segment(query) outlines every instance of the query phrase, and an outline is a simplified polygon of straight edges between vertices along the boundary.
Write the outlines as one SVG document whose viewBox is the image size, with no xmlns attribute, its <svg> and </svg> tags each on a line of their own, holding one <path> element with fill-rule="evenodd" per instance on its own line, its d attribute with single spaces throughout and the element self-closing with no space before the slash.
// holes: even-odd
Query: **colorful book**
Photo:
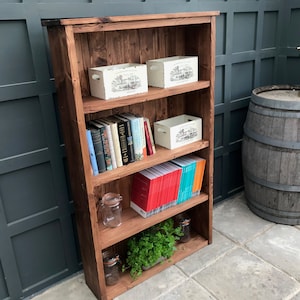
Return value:
<svg viewBox="0 0 300 300">
<path fill-rule="evenodd" d="M 121 152 L 119 136 L 118 130 L 118 126 L 117 121 L 109 117 L 105 117 L 107 118 L 102 118 L 103 121 L 110 125 L 111 129 L 112 136 L 114 149 L 115 150 L 115 154 L 117 167 L 119 167 L 123 166 L 123 162 Z"/>
<path fill-rule="evenodd" d="M 123 165 L 128 165 L 126 164 L 130 163 L 128 150 L 128 146 L 126 128 L 125 123 L 119 118 L 118 118 L 114 115 L 108 117 L 109 120 L 116 123 L 117 125 L 119 142 L 120 144 L 120 149 L 122 161 Z"/>
<path fill-rule="evenodd" d="M 90 129 L 86 129 L 86 133 L 88 146 L 90 158 L 91 165 L 92 167 L 93 175 L 98 175 L 99 173 L 97 162 L 96 158 L 95 151 L 92 138 L 91 131 Z"/>
<path fill-rule="evenodd" d="M 193 196 L 199 195 L 201 191 L 204 173 L 205 169 L 206 161 L 205 159 L 192 154 L 188 155 L 188 156 L 196 161 L 196 166 L 195 177 L 192 190 Z"/>
<path fill-rule="evenodd" d="M 156 147 L 155 147 L 153 135 L 149 119 L 144 117 L 144 124 L 145 136 L 147 149 L 147 153 L 148 155 L 152 155 L 156 153 Z"/>
<path fill-rule="evenodd" d="M 167 169 L 170 174 L 171 172 L 170 181 L 170 185 L 168 189 L 169 190 L 168 193 L 169 200 L 167 201 L 173 201 L 178 199 L 178 194 L 181 176 L 182 171 L 181 167 L 178 166 L 170 162 L 166 162 L 160 165 L 163 168 Z"/>
<path fill-rule="evenodd" d="M 92 125 L 89 128 L 91 132 L 92 139 L 94 147 L 97 164 L 99 173 L 102 173 L 106 171 L 105 157 L 104 156 L 103 145 L 102 141 L 101 134 L 100 130 Z"/>
<path fill-rule="evenodd" d="M 135 161 L 135 157 L 133 145 L 133 139 L 131 127 L 130 122 L 127 118 L 124 117 L 119 114 L 116 114 L 115 117 L 119 119 L 123 122 L 125 129 L 127 144 L 128 155 L 129 163 Z"/>
<path fill-rule="evenodd" d="M 134 174 L 133 178 L 131 196 L 131 201 L 133 202 L 141 208 L 146 211 L 153 210 L 156 206 L 157 201 L 156 196 L 158 190 L 159 182 L 160 178 L 146 169 Z"/>
<path fill-rule="evenodd" d="M 98 119 L 94 121 L 104 126 L 106 131 L 108 142 L 111 158 L 112 165 L 112 169 L 116 169 L 117 168 L 116 157 L 114 145 L 112 136 L 112 132 L 110 124 L 101 119 Z"/>
<path fill-rule="evenodd" d="M 187 200 L 192 197 L 192 188 L 194 177 L 194 176 L 196 165 L 195 161 L 186 159 L 184 157 L 180 157 L 173 160 L 171 161 L 182 168 L 182 174 L 179 189 L 179 193 L 177 201 L 178 205 L 179 204 L 186 201 Z"/>
<path fill-rule="evenodd" d="M 144 156 L 144 144 L 143 140 L 145 139 L 144 136 L 144 129 L 141 125 L 141 120 L 143 120 L 143 118 L 130 113 L 122 113 L 121 116 L 129 120 L 132 134 L 133 144 L 134 155 L 135 161 L 143 160 Z"/>
<path fill-rule="evenodd" d="M 95 127 L 99 129 L 101 136 L 103 146 L 104 158 L 105 158 L 106 170 L 108 170 L 108 171 L 113 169 L 112 164 L 111 154 L 109 146 L 109 142 L 107 132 L 105 126 L 93 120 L 94 121 L 90 121 L 90 124 L 94 125 Z"/>
</svg>

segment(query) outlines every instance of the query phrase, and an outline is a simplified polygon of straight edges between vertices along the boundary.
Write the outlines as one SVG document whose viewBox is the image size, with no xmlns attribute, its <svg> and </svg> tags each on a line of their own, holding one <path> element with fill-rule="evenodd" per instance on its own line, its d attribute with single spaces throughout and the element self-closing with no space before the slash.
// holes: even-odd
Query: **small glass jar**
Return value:
<svg viewBox="0 0 300 300">
<path fill-rule="evenodd" d="M 118 283 L 120 277 L 119 274 L 119 256 L 117 255 L 113 257 L 107 257 L 103 259 L 106 285 L 111 286 L 117 284 L 117 281 Z"/>
<path fill-rule="evenodd" d="M 191 220 L 188 215 L 183 213 L 176 216 L 175 217 L 175 225 L 181 227 L 181 230 L 183 234 L 178 241 L 184 243 L 189 241 L 191 237 L 190 234 L 190 222 Z"/>
<path fill-rule="evenodd" d="M 183 236 L 181 236 L 179 241 L 183 243 L 188 242 L 190 239 L 190 223 L 191 219 L 187 218 L 184 219 L 180 221 L 180 225 L 182 230 Z"/>
<path fill-rule="evenodd" d="M 100 206 L 101 211 L 102 219 L 103 224 L 108 227 L 117 227 L 121 225 L 122 221 L 121 219 L 122 207 L 120 202 L 122 201 L 122 196 L 120 196 L 120 194 L 113 193 L 109 192 L 111 193 L 107 193 L 102 197 L 101 202 L 101 208 Z"/>
</svg>

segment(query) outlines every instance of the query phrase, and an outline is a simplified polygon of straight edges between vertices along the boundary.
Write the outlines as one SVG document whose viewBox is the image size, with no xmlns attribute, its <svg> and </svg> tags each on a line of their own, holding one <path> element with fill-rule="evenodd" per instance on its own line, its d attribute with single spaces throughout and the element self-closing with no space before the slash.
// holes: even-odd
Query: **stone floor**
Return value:
<svg viewBox="0 0 300 300">
<path fill-rule="evenodd" d="M 114 300 L 130 300 L 134 299 L 153 300 L 204 300 L 208 299 L 231 300 L 241 300 L 245 299 L 258 300 L 300 300 L 300 226 L 279 225 L 262 219 L 253 214 L 247 207 L 243 193 L 214 206 L 213 244 L 199 251 L 116 298 Z M 81 273 L 31 298 L 35 300 L 96 300 L 85 284 L 83 274 Z"/>
</svg>

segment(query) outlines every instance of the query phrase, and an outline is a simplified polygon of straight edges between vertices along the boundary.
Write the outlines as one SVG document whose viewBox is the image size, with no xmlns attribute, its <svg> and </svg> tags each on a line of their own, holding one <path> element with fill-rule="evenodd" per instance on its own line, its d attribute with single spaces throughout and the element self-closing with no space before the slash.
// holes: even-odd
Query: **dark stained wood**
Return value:
<svg viewBox="0 0 300 300">
<path fill-rule="evenodd" d="M 188 13 L 68 19 L 54 20 L 44 20 L 43 25 L 48 26 L 49 39 L 56 86 L 59 99 L 58 103 L 63 130 L 73 199 L 75 204 L 76 220 L 86 282 L 98 299 L 111 299 L 160 271 L 212 242 L 213 169 L 214 110 L 215 34 L 215 18 L 219 12 L 195 12 Z M 94 176 L 92 174 L 86 137 L 86 121 L 116 113 L 129 111 L 149 118 L 152 126 L 154 122 L 185 113 L 201 117 L 203 121 L 203 140 L 172 150 L 157 146 L 157 153 L 140 161 Z M 166 89 L 150 87 L 147 93 L 134 95 L 108 100 L 102 100 L 90 96 L 88 68 L 123 63 L 146 63 L 146 60 L 177 55 L 194 55 L 199 57 L 199 81 Z M 112 287 L 106 287 L 105 282 L 102 252 L 111 249 L 125 256 L 126 250 L 126 239 L 155 224 L 186 210 L 192 215 L 192 225 L 195 235 L 191 241 L 178 248 L 171 261 L 147 271 L 141 278 L 133 282 L 128 274 L 124 274 L 119 283 Z M 130 197 L 133 174 L 144 169 L 189 153 L 194 153 L 207 159 L 201 195 L 144 220 L 130 208 Z M 103 194 L 111 191 L 118 192 L 123 196 L 123 221 L 121 226 L 115 229 L 104 228 L 98 215 L 98 203 Z"/>
</svg>

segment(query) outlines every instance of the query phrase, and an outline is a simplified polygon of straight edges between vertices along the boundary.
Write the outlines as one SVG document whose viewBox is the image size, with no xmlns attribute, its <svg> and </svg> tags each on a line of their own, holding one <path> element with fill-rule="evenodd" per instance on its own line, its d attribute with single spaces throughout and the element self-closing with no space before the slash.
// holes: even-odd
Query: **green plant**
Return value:
<svg viewBox="0 0 300 300">
<path fill-rule="evenodd" d="M 127 254 L 126 263 L 122 269 L 124 271 L 130 267 L 130 274 L 133 279 L 135 279 L 141 275 L 144 269 L 150 267 L 154 265 L 161 259 L 167 259 L 171 257 L 176 249 L 175 245 L 176 241 L 182 236 L 182 231 L 180 227 L 174 228 L 174 224 L 173 219 L 168 219 L 161 223 L 155 225 L 135 236 L 134 236 L 128 240 L 127 248 Z"/>
</svg>

